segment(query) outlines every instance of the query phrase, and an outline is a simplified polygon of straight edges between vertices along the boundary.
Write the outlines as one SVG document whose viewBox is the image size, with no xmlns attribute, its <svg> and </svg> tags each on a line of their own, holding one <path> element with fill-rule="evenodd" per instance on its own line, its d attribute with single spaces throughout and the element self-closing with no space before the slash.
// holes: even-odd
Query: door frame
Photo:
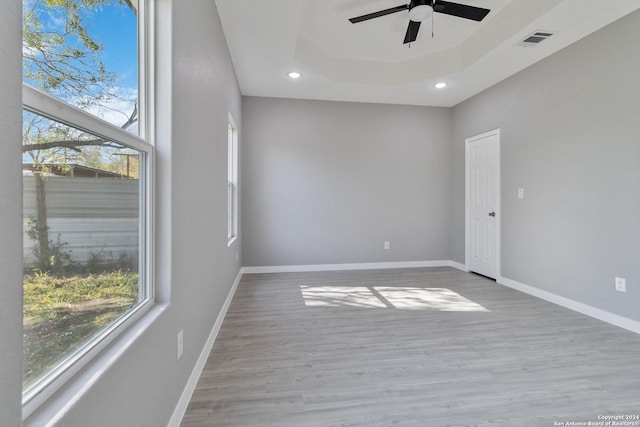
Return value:
<svg viewBox="0 0 640 427">
<path fill-rule="evenodd" d="M 465 139 L 465 267 L 469 272 L 470 249 L 470 193 L 471 193 L 469 180 L 471 175 L 469 169 L 470 144 L 476 141 L 493 136 L 497 136 L 497 165 L 495 181 L 495 185 L 496 205 L 495 209 L 496 215 L 495 225 L 496 229 L 495 243 L 496 251 L 495 255 L 496 281 L 501 278 L 501 187 L 501 136 L 500 127 L 499 128 L 474 136 Z"/>
</svg>

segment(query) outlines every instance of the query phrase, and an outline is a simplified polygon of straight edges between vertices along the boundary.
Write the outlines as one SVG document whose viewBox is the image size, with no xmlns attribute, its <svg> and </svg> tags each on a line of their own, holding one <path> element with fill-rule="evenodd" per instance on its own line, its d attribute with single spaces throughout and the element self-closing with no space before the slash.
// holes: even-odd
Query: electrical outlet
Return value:
<svg viewBox="0 0 640 427">
<path fill-rule="evenodd" d="M 384 248 L 385 250 L 389 250 L 390 248 L 390 243 L 389 241 L 385 241 L 384 244 Z"/>
<path fill-rule="evenodd" d="M 179 360 L 181 357 L 183 353 L 183 330 L 180 330 L 180 331 L 177 336 L 177 359 Z"/>
<path fill-rule="evenodd" d="M 621 277 L 615 277 L 615 289 L 620 292 L 626 292 L 626 279 Z"/>
<path fill-rule="evenodd" d="M 517 195 L 518 199 L 523 199 L 524 197 L 524 188 L 518 188 Z"/>
</svg>

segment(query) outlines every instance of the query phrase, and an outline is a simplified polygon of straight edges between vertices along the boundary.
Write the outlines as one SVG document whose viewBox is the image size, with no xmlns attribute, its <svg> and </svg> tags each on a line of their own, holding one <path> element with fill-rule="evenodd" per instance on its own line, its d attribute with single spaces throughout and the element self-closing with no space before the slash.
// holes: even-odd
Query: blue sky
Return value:
<svg viewBox="0 0 640 427">
<path fill-rule="evenodd" d="M 91 25 L 89 29 L 91 35 L 102 42 L 104 46 L 103 61 L 108 70 L 116 73 L 119 77 L 118 85 L 126 87 L 137 87 L 137 18 L 129 8 L 115 5 L 103 8 L 101 13 L 95 15 L 91 20 Z"/>
<path fill-rule="evenodd" d="M 114 0 L 92 8 L 83 7 L 81 14 L 83 23 L 90 37 L 104 46 L 100 56 L 108 71 L 116 73 L 119 77 L 118 86 L 127 87 L 137 87 L 137 17 L 129 7 Z M 64 34 L 66 21 L 65 9 L 61 7 L 55 7 L 49 8 L 44 1 L 32 0 L 23 0 L 24 10 L 30 10 L 35 4 L 40 12 L 36 14 L 42 25 L 42 30 L 46 32 Z M 67 42 L 82 48 L 77 38 L 66 38 Z M 78 4 L 82 4 L 82 0 L 76 0 Z"/>
<path fill-rule="evenodd" d="M 115 73 L 118 77 L 116 84 L 118 94 L 124 99 L 119 101 L 112 101 L 104 104 L 105 108 L 97 108 L 93 113 L 118 126 L 125 122 L 129 114 L 133 109 L 133 99 L 137 98 L 138 90 L 138 39 L 137 17 L 129 7 L 114 2 L 110 5 L 102 7 L 87 19 L 87 29 L 91 37 L 103 45 L 103 50 L 101 54 L 101 58 L 107 70 Z M 134 133 L 138 133 L 138 126 L 135 124 L 127 129 Z"/>
<path fill-rule="evenodd" d="M 116 74 L 117 78 L 113 91 L 118 97 L 103 102 L 99 105 L 90 106 L 87 111 L 98 116 L 115 125 L 119 126 L 126 122 L 133 109 L 137 98 L 138 87 L 137 28 L 137 16 L 126 6 L 114 0 L 91 10 L 86 10 L 82 12 L 83 23 L 92 39 L 103 45 L 103 49 L 100 53 L 100 57 L 107 70 Z M 64 27 L 66 22 L 65 9 L 61 8 L 53 8 L 48 11 L 45 1 L 29 0 L 22 0 L 26 11 L 35 5 L 40 9 L 39 17 L 43 31 L 64 34 Z M 139 127 L 135 124 L 127 129 L 136 135 Z M 77 39 L 71 38 L 67 41 L 79 46 Z M 82 97 L 84 93 L 76 93 L 75 96 Z M 76 1 L 82 4 L 81 0 Z"/>
</svg>

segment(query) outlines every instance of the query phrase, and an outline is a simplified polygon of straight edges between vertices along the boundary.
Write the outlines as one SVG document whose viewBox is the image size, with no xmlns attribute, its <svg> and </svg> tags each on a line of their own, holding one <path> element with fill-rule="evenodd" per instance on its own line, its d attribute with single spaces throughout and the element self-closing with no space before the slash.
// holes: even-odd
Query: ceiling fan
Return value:
<svg viewBox="0 0 640 427">
<path fill-rule="evenodd" d="M 410 43 L 416 40 L 421 23 L 435 12 L 472 20 L 481 22 L 490 11 L 489 9 L 482 8 L 439 0 L 410 0 L 409 4 L 400 5 L 395 7 L 348 19 L 353 24 L 403 11 L 408 10 L 410 19 L 404 41 L 404 44 Z"/>
</svg>

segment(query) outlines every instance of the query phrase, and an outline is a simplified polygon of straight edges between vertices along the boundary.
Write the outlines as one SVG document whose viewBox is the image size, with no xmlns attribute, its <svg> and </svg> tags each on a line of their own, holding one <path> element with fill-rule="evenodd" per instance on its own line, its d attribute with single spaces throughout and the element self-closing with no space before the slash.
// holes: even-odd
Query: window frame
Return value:
<svg viewBox="0 0 640 427">
<path fill-rule="evenodd" d="M 139 274 L 141 286 L 142 299 L 115 321 L 84 343 L 80 349 L 69 354 L 67 358 L 22 393 L 22 418 L 25 419 L 48 400 L 62 387 L 93 361 L 96 357 L 102 351 L 129 327 L 142 319 L 156 303 L 154 275 L 154 179 L 155 175 L 154 134 L 154 59 L 153 51 L 154 41 L 154 2 L 150 0 L 141 0 L 128 3 L 137 8 L 138 20 L 138 104 L 140 113 L 139 118 L 139 135 L 132 134 L 90 113 L 56 98 L 23 82 L 22 87 L 22 109 L 61 123 L 132 148 L 140 152 L 140 192 L 139 196 L 140 228 L 139 238 L 140 242 Z"/>
<path fill-rule="evenodd" d="M 228 152 L 227 171 L 227 237 L 229 246 L 236 240 L 238 232 L 238 141 L 238 128 L 230 112 L 228 114 L 228 124 L 227 147 Z"/>
</svg>

